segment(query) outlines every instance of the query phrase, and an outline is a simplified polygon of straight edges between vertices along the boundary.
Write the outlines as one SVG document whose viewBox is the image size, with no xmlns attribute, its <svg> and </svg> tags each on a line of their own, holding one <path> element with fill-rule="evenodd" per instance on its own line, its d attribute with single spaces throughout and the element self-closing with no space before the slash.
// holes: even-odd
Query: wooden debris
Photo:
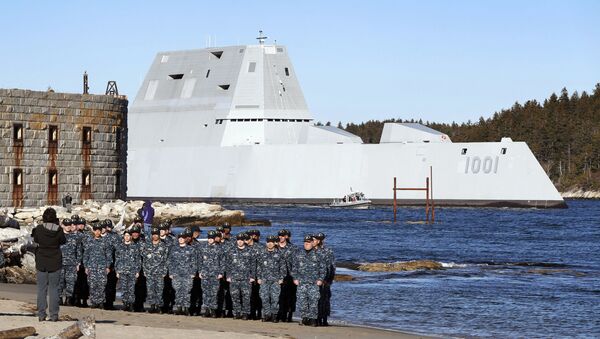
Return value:
<svg viewBox="0 0 600 339">
<path fill-rule="evenodd" d="M 93 317 L 85 317 L 69 326 L 55 336 L 48 337 L 45 339 L 76 339 L 85 336 L 89 338 L 95 338 L 95 321 Z"/>
<path fill-rule="evenodd" d="M 0 331 L 0 339 L 13 339 L 24 338 L 35 335 L 37 330 L 33 327 L 20 327 L 22 328 L 17 328 L 13 329 L 5 330 Z"/>
</svg>

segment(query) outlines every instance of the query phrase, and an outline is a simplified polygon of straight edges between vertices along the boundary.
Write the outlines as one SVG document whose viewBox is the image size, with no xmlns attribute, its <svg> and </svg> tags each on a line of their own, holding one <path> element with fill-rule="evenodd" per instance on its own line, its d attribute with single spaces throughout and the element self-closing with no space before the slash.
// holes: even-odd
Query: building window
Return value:
<svg viewBox="0 0 600 339">
<path fill-rule="evenodd" d="M 92 131 L 91 127 L 87 127 L 87 126 L 82 128 L 82 140 L 83 144 L 87 144 L 87 145 L 91 144 L 92 140 Z"/>
<path fill-rule="evenodd" d="M 507 148 L 501 148 L 501 154 L 504 155 L 506 154 Z"/>
<path fill-rule="evenodd" d="M 21 124 L 14 124 L 13 127 L 13 140 L 18 142 L 22 142 L 23 140 L 23 125 Z"/>
<path fill-rule="evenodd" d="M 48 139 L 49 143 L 57 143 L 58 141 L 58 126 L 52 125 L 50 125 L 48 129 Z"/>
<path fill-rule="evenodd" d="M 121 199 L 121 171 L 119 170 L 118 169 L 115 173 L 115 198 L 119 199 L 120 197 Z"/>
<path fill-rule="evenodd" d="M 86 188 L 90 188 L 91 186 L 91 174 L 90 170 L 82 170 L 82 187 Z"/>
<path fill-rule="evenodd" d="M 286 66 L 285 71 L 285 75 L 288 76 L 290 75 L 289 70 Z"/>
<path fill-rule="evenodd" d="M 23 173 L 22 169 L 19 168 L 15 168 L 13 171 L 13 186 L 22 186 L 23 184 Z"/>
<path fill-rule="evenodd" d="M 49 187 L 57 187 L 58 185 L 58 175 L 57 170 L 49 170 L 48 175 L 48 183 Z"/>
<path fill-rule="evenodd" d="M 161 58 L 161 63 L 165 63 L 168 62 L 169 56 L 167 55 L 163 55 Z"/>
<path fill-rule="evenodd" d="M 251 72 L 255 72 L 256 66 L 256 62 L 250 62 L 248 67 L 248 71 L 249 73 Z"/>
<path fill-rule="evenodd" d="M 178 80 L 183 78 L 184 74 L 170 74 L 169 76 L 171 79 Z"/>
<path fill-rule="evenodd" d="M 121 128 L 119 127 L 117 127 L 115 133 L 115 141 L 116 151 L 119 152 L 122 146 L 122 137 Z"/>
<path fill-rule="evenodd" d="M 223 90 L 228 90 L 230 86 L 229 84 L 225 85 L 219 85 L 219 87 Z"/>
<path fill-rule="evenodd" d="M 211 54 L 212 54 L 219 59 L 222 57 L 223 51 L 212 51 Z"/>
<path fill-rule="evenodd" d="M 461 155 L 466 155 L 467 153 L 467 148 L 463 148 L 461 151 Z"/>
</svg>

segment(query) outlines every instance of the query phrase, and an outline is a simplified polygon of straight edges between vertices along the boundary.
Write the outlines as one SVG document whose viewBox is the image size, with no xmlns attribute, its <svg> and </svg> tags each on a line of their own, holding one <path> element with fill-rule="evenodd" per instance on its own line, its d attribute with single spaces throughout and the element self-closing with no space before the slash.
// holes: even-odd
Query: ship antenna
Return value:
<svg viewBox="0 0 600 339">
<path fill-rule="evenodd" d="M 261 30 L 259 30 L 259 36 L 255 39 L 259 40 L 259 44 L 262 45 L 264 44 L 264 40 L 265 40 L 269 37 L 267 37 L 263 35 L 263 31 Z"/>
</svg>

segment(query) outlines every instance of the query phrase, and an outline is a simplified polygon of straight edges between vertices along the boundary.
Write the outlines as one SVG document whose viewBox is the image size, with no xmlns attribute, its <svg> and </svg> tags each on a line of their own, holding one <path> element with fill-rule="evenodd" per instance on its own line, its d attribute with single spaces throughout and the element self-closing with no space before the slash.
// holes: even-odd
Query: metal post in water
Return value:
<svg viewBox="0 0 600 339">
<path fill-rule="evenodd" d="M 396 221 L 397 207 L 396 188 L 396 184 L 397 180 L 395 176 L 394 178 L 393 183 L 393 206 L 394 220 L 393 218 L 394 224 Z"/>
<path fill-rule="evenodd" d="M 428 190 L 429 192 L 428 183 L 428 177 L 426 177 L 426 179 L 425 186 L 423 190 L 426 192 L 425 207 L 425 222 L 428 223 L 428 217 L 429 213 L 428 208 L 429 207 L 428 202 L 429 204 L 428 195 Z"/>
<path fill-rule="evenodd" d="M 431 198 L 431 202 L 432 218 L 432 223 L 435 223 L 435 207 L 433 191 L 433 181 L 432 170 L 432 166 L 430 166 L 430 187 L 431 195 L 430 193 Z"/>
</svg>

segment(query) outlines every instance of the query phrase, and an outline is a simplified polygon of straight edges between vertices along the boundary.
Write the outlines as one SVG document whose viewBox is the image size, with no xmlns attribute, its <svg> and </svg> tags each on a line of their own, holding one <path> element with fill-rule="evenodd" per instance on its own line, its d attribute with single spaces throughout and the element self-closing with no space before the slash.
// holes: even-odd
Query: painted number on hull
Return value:
<svg viewBox="0 0 600 339">
<path fill-rule="evenodd" d="M 494 158 L 487 156 L 482 159 L 478 156 L 472 156 L 467 157 L 464 172 L 466 174 L 473 173 L 471 174 L 485 173 L 483 174 L 497 173 L 499 159 L 498 155 Z"/>
</svg>

